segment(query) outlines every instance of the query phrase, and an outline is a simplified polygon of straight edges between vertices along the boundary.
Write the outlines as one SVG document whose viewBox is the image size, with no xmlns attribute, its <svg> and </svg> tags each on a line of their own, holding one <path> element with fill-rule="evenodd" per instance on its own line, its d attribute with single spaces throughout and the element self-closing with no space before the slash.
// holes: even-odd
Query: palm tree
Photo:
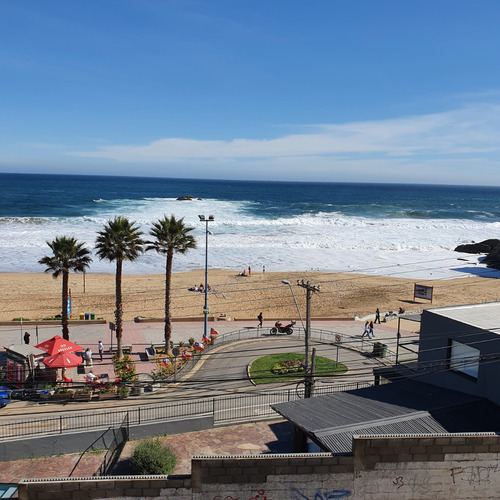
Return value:
<svg viewBox="0 0 500 500">
<path fill-rule="evenodd" d="M 173 215 L 169 218 L 165 215 L 163 218 L 153 223 L 150 235 L 154 237 L 156 241 L 148 242 L 147 251 L 154 250 L 159 253 L 166 256 L 165 275 L 165 348 L 168 354 L 170 351 L 170 342 L 172 330 L 171 323 L 170 306 L 172 263 L 174 253 L 179 253 L 184 254 L 190 249 L 196 248 L 196 242 L 194 237 L 189 233 L 195 228 L 184 225 L 184 218 L 178 219 Z"/>
<path fill-rule="evenodd" d="M 123 261 L 135 261 L 143 251 L 144 242 L 141 238 L 142 233 L 135 223 L 122 216 L 116 216 L 113 220 L 109 220 L 105 225 L 103 230 L 98 232 L 95 248 L 100 259 L 106 259 L 111 262 L 116 261 L 115 286 L 115 325 L 118 357 L 122 359 L 122 333 L 123 329 L 122 325 L 123 321 L 122 290 L 121 289 Z"/>
<path fill-rule="evenodd" d="M 51 272 L 55 280 L 62 273 L 62 305 L 61 309 L 62 327 L 62 335 L 64 339 L 69 340 L 68 315 L 68 295 L 69 271 L 84 272 L 92 260 L 90 256 L 90 251 L 84 247 L 84 243 L 80 243 L 76 239 L 71 237 L 61 236 L 52 241 L 46 241 L 53 253 L 53 256 L 46 256 L 39 260 L 39 264 L 47 266 L 46 273 Z"/>
</svg>

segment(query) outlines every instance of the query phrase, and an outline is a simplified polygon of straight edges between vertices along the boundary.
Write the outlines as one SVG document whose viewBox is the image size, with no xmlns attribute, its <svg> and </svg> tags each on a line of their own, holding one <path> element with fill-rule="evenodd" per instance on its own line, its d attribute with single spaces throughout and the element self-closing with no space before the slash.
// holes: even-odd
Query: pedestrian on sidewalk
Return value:
<svg viewBox="0 0 500 500">
<path fill-rule="evenodd" d="M 87 348 L 84 353 L 84 355 L 86 362 L 86 366 L 92 366 L 92 352 L 90 348 Z"/>
<path fill-rule="evenodd" d="M 101 340 L 99 340 L 98 343 L 98 351 L 100 358 L 101 363 L 103 360 L 103 352 L 104 348 L 103 344 Z"/>
<path fill-rule="evenodd" d="M 30 334 L 27 332 L 25 332 L 24 337 L 24 343 L 27 345 L 29 345 L 30 339 Z"/>
<path fill-rule="evenodd" d="M 370 322 L 369 327 L 369 332 L 368 337 L 371 338 L 375 337 L 374 332 L 373 322 Z"/>
<path fill-rule="evenodd" d="M 379 308 L 376 309 L 375 318 L 375 323 L 381 324 L 379 323 L 381 323 L 380 318 L 380 313 Z"/>
<path fill-rule="evenodd" d="M 262 312 L 260 312 L 257 318 L 259 322 L 258 327 L 258 328 L 263 327 L 263 316 Z"/>
<path fill-rule="evenodd" d="M 369 323 L 370 322 L 366 321 L 364 327 L 364 331 L 362 337 L 363 338 L 366 336 L 368 336 L 369 339 Z"/>
</svg>

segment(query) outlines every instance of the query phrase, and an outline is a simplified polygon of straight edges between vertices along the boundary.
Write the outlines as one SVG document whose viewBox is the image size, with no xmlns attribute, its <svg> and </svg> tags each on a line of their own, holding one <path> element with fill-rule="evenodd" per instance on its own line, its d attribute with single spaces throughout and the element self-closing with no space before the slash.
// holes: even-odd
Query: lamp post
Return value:
<svg viewBox="0 0 500 500">
<path fill-rule="evenodd" d="M 209 215 L 207 219 L 204 215 L 198 215 L 201 222 L 205 222 L 206 226 L 206 230 L 205 255 L 205 272 L 204 295 L 204 306 L 203 310 L 204 318 L 204 338 L 207 338 L 209 308 L 208 303 L 208 284 L 207 280 L 208 276 L 208 237 L 209 233 L 208 224 L 214 221 L 214 215 Z"/>
<path fill-rule="evenodd" d="M 304 339 L 305 347 L 305 391 L 304 398 L 310 398 L 312 394 L 312 387 L 314 383 L 310 372 L 309 355 L 309 345 L 310 323 L 311 320 L 310 315 L 310 304 L 312 293 L 320 291 L 320 286 L 311 285 L 309 281 L 305 282 L 304 280 L 297 280 L 297 286 L 299 286 L 306 289 L 306 325 L 304 328 L 304 323 L 290 283 L 288 280 L 282 280 L 282 284 L 287 284 L 290 288 L 303 327 L 305 332 L 305 341 Z"/>
</svg>

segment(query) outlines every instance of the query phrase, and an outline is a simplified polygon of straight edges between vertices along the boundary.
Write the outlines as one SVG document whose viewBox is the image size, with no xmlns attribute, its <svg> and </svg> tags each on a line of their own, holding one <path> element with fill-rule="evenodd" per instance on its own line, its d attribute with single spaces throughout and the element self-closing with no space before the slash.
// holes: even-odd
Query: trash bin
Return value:
<svg viewBox="0 0 500 500">
<path fill-rule="evenodd" d="M 84 313 L 80 313 L 79 316 L 79 318 L 80 320 L 84 320 Z"/>
<path fill-rule="evenodd" d="M 373 348 L 372 355 L 376 357 L 380 357 L 381 355 L 382 349 L 382 345 L 380 342 L 376 342 L 373 344 Z"/>
<path fill-rule="evenodd" d="M 89 313 L 85 313 L 84 316 L 85 320 L 89 320 L 90 319 L 90 315 Z"/>
<path fill-rule="evenodd" d="M 385 344 L 380 344 L 380 348 L 381 352 L 380 353 L 380 357 L 386 357 L 387 353 L 387 345 Z"/>
<path fill-rule="evenodd" d="M 95 320 L 95 313 L 90 313 L 90 318 L 91 320 Z"/>
</svg>

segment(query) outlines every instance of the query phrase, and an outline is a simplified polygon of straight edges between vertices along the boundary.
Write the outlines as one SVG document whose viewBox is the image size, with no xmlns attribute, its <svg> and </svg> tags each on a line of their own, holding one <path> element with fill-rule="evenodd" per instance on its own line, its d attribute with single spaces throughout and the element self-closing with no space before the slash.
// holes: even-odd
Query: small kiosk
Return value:
<svg viewBox="0 0 500 500">
<path fill-rule="evenodd" d="M 6 373 L 5 382 L 17 385 L 22 388 L 27 380 L 35 381 L 35 376 L 38 371 L 39 364 L 46 355 L 44 351 L 36 347 L 24 344 L 15 344 L 6 348 Z"/>
</svg>

